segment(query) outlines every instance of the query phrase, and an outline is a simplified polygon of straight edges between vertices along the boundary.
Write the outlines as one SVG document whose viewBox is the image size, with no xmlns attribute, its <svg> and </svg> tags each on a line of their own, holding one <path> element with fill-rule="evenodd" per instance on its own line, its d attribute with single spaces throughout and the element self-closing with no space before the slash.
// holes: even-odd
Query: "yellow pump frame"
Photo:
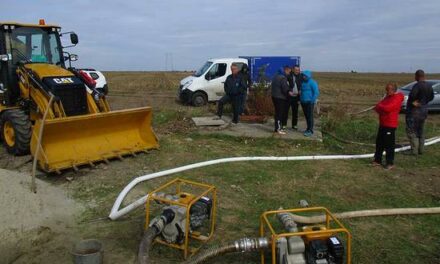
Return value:
<svg viewBox="0 0 440 264">
<path fill-rule="evenodd" d="M 323 207 L 312 207 L 308 208 L 303 208 L 280 210 L 276 210 L 264 212 L 260 217 L 260 237 L 264 237 L 266 232 L 265 226 L 271 233 L 271 254 L 272 264 L 277 264 L 276 247 L 276 243 L 280 238 L 287 237 L 297 236 L 316 235 L 326 235 L 338 233 L 342 233 L 346 235 L 346 264 L 351 264 L 351 234 L 345 227 L 327 208 Z M 275 215 L 279 213 L 303 213 L 307 212 L 319 212 L 325 214 L 326 218 L 325 224 L 326 228 L 325 230 L 312 231 L 308 231 L 288 233 L 277 233 L 269 220 L 269 216 Z M 264 264 L 265 262 L 265 256 L 264 251 L 261 251 L 261 263 Z M 336 224 L 336 228 L 332 228 L 331 223 L 332 220 Z"/>
<path fill-rule="evenodd" d="M 186 222 L 184 244 L 171 244 L 163 240 L 159 237 L 155 238 L 155 242 L 174 248 L 178 249 L 183 251 L 184 259 L 186 259 L 197 252 L 203 245 L 211 239 L 214 233 L 216 221 L 216 206 L 217 202 L 216 187 L 210 185 L 177 178 L 159 187 L 148 194 L 148 198 L 146 202 L 146 208 L 145 229 L 148 229 L 150 221 L 151 209 L 151 201 L 155 201 L 165 205 L 177 205 L 186 208 Z M 212 199 L 212 203 L 210 225 L 208 235 L 202 235 L 194 233 L 189 235 L 190 225 L 190 210 L 193 204 L 202 198 L 204 196 L 210 196 Z M 186 198 L 175 201 L 156 196 L 155 194 L 170 189 L 175 189 L 175 195 L 185 194 Z M 198 194 L 191 194 L 184 192 L 182 186 L 187 185 L 190 187 L 194 187 L 201 190 Z M 191 238 L 192 239 L 202 242 L 200 246 L 196 247 L 190 247 Z"/>
</svg>

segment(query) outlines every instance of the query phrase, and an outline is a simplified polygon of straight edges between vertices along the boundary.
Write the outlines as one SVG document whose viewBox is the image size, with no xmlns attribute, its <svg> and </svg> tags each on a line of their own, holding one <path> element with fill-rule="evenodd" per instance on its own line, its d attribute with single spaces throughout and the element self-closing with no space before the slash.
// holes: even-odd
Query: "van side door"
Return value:
<svg viewBox="0 0 440 264">
<path fill-rule="evenodd" d="M 223 95 L 224 93 L 224 83 L 226 79 L 227 68 L 228 68 L 226 63 L 214 63 L 205 75 L 206 84 L 205 87 L 204 91 L 208 94 L 208 101 L 216 101 L 220 99 Z"/>
</svg>

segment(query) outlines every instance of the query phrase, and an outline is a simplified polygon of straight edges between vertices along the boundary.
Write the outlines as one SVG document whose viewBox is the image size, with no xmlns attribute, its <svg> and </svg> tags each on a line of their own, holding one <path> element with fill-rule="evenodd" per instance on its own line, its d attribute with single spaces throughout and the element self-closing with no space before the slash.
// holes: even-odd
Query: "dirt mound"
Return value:
<svg viewBox="0 0 440 264">
<path fill-rule="evenodd" d="M 26 254 L 39 248 L 42 244 L 53 243 L 57 239 L 55 234 L 59 232 L 64 232 L 75 223 L 74 218 L 75 213 L 81 212 L 82 207 L 66 196 L 65 192 L 62 188 L 53 186 L 37 179 L 37 184 L 38 192 L 35 194 L 31 192 L 29 186 L 30 180 L 30 176 L 16 172 L 0 169 L 0 249 L 1 263 L 21 263 L 20 258 L 26 258 Z"/>
</svg>

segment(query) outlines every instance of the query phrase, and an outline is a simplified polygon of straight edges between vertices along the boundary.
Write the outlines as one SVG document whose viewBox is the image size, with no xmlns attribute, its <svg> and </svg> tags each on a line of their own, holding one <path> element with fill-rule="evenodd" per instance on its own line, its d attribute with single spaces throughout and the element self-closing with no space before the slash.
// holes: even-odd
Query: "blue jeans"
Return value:
<svg viewBox="0 0 440 264">
<path fill-rule="evenodd" d="M 307 125 L 307 127 L 306 131 L 313 133 L 314 125 L 314 115 L 313 117 L 314 111 L 314 103 L 310 102 L 301 102 L 301 105 L 303 110 Z"/>
</svg>

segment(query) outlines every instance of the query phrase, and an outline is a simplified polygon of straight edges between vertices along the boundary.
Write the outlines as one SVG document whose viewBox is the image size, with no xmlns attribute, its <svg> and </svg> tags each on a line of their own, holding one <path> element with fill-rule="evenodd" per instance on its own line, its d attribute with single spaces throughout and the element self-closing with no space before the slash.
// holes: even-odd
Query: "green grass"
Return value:
<svg viewBox="0 0 440 264">
<path fill-rule="evenodd" d="M 131 200 L 176 177 L 183 178 L 216 185 L 219 197 L 217 230 L 211 245 L 247 236 L 253 237 L 258 235 L 259 217 L 264 211 L 280 208 L 295 208 L 300 199 L 306 199 L 312 206 L 325 206 L 333 212 L 381 208 L 440 206 L 440 192 L 438 188 L 440 145 L 426 147 L 426 154 L 417 158 L 400 154 L 396 155 L 396 169 L 392 171 L 369 167 L 369 160 L 281 162 L 245 162 L 222 164 L 193 170 L 146 182 L 135 189 Z M 256 139 L 226 136 L 218 134 L 199 134 L 190 124 L 189 118 L 212 111 L 213 105 L 203 108 L 184 107 L 173 103 L 155 108 L 153 124 L 160 137 L 160 150 L 119 161 L 112 162 L 105 168 L 79 174 L 69 187 L 75 198 L 90 205 L 80 219 L 82 236 L 98 238 L 104 242 L 107 256 L 114 263 L 134 262 L 143 224 L 144 210 L 138 209 L 123 220 L 90 222 L 94 219 L 107 216 L 116 196 L 129 181 L 139 175 L 212 159 L 236 156 L 289 156 L 297 155 L 371 153 L 374 147 L 342 143 L 324 134 L 324 143 L 280 140 L 274 138 Z M 440 216 L 414 216 L 382 217 L 342 220 L 353 234 L 353 263 L 421 263 L 440 263 Z M 341 139 L 365 143 L 374 143 L 377 130 L 377 116 L 372 112 L 351 118 L 347 113 L 355 110 L 335 106 L 324 110 L 321 127 Z M 398 78 L 403 83 L 412 79 L 411 75 L 347 74 L 318 73 L 317 77 L 323 88 L 323 98 L 335 99 L 334 95 L 355 86 L 364 95 L 375 100 L 383 93 L 383 85 L 388 81 Z M 153 251 L 154 263 L 179 263 L 182 256 L 174 250 L 156 245 Z M 218 258 L 210 263 L 260 263 L 258 254 L 236 254 Z M 440 134 L 438 115 L 432 115 L 426 126 L 427 138 Z M 159 87 L 168 91 L 175 89 L 177 77 L 173 75 L 173 81 L 161 81 Z M 134 91 L 141 91 L 142 84 L 149 85 L 140 72 L 135 77 L 141 83 L 128 86 Z M 406 141 L 403 116 L 397 133 L 398 141 Z M 131 76 L 127 73 L 113 73 L 113 83 Z M 160 73 L 147 73 L 157 80 L 165 77 Z"/>
<path fill-rule="evenodd" d="M 429 147 L 427 155 L 417 159 L 397 154 L 399 168 L 390 173 L 377 168 L 368 167 L 368 160 L 340 161 L 275 162 L 254 162 L 225 164 L 198 169 L 143 184 L 143 189 L 147 191 L 175 177 L 180 177 L 213 184 L 218 187 L 219 195 L 218 230 L 213 244 L 246 236 L 258 236 L 259 216 L 262 212 L 279 208 L 295 208 L 299 199 L 306 199 L 313 205 L 326 207 L 335 212 L 363 209 L 405 207 L 439 206 L 439 200 L 432 199 L 432 195 L 421 192 L 417 186 L 408 185 L 407 179 L 394 178 L 393 174 L 405 175 L 406 171 L 418 167 L 436 166 L 440 157 L 439 146 Z M 353 234 L 353 263 L 435 263 L 439 245 L 438 241 L 440 220 L 438 216 L 419 216 L 415 217 L 388 217 L 368 218 L 344 221 Z M 249 155 L 294 155 L 330 152 L 327 146 L 315 143 L 280 141 L 273 139 L 264 139 L 252 140 L 218 135 L 208 136 L 192 132 L 185 135 L 174 135 L 161 139 L 161 150 L 145 156 L 130 165 L 132 170 L 139 170 L 146 165 L 156 171 L 194 162 L 223 157 Z M 113 236 L 118 237 L 113 246 L 121 254 L 135 254 L 142 224 L 143 210 L 137 210 L 135 214 L 131 214 L 127 221 L 102 223 L 99 228 L 90 230 L 90 225 L 84 229 L 89 235 L 107 240 Z M 87 216 L 92 218 L 106 215 L 115 197 L 115 193 L 119 192 L 134 174 L 117 170 L 118 178 L 108 179 L 106 185 L 84 188 L 76 198 L 85 199 L 91 196 L 100 204 L 100 209 L 93 208 Z M 158 246 L 153 255 L 163 259 L 156 263 L 171 263 L 178 260 L 180 255 L 172 250 Z M 215 263 L 258 263 L 257 253 L 246 257 L 229 256 L 217 259 Z M 192 141 L 183 140 L 189 137 Z M 110 169 L 117 166 L 109 165 Z"/>
</svg>

